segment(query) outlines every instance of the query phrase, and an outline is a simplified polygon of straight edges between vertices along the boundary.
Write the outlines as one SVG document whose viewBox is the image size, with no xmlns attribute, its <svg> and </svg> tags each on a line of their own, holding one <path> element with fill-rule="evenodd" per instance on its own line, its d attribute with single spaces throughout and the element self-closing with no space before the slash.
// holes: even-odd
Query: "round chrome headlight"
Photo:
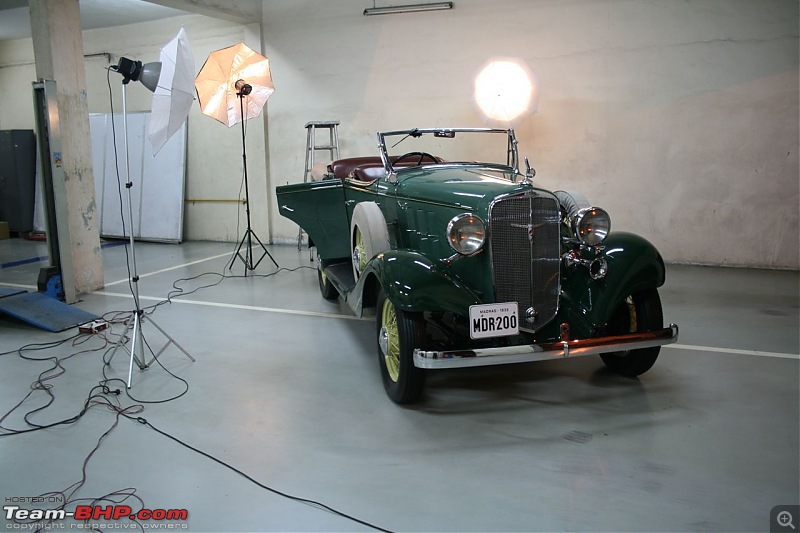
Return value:
<svg viewBox="0 0 800 533">
<path fill-rule="evenodd" d="M 577 237 L 582 243 L 591 246 L 595 246 L 601 244 L 606 238 L 610 231 L 610 217 L 606 211 L 600 208 L 591 207 L 580 210 L 575 217 L 574 230 Z"/>
<path fill-rule="evenodd" d="M 464 255 L 471 255 L 479 251 L 485 242 L 486 234 L 484 222 L 477 216 L 467 213 L 463 213 L 450 220 L 447 227 L 447 235 L 450 246 L 458 253 Z"/>
</svg>

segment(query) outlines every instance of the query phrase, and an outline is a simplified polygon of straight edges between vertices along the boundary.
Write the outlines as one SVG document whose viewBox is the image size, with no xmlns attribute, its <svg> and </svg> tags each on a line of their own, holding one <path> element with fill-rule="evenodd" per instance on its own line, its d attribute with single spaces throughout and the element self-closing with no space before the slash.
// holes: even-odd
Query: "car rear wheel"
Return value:
<svg viewBox="0 0 800 533">
<path fill-rule="evenodd" d="M 318 281 L 322 297 L 327 300 L 336 300 L 339 294 L 325 273 L 324 273 L 318 253 L 315 256 L 318 273 Z"/>
<path fill-rule="evenodd" d="M 396 308 L 381 288 L 378 296 L 376 310 L 377 340 L 380 371 L 384 387 L 388 395 L 395 403 L 402 404 L 412 403 L 418 400 L 422 393 L 426 376 L 424 370 L 414 366 L 413 359 L 414 348 L 424 348 L 426 338 L 425 331 L 425 320 L 421 313 L 409 313 Z"/>
<path fill-rule="evenodd" d="M 653 289 L 631 294 L 621 302 L 608 324 L 607 333 L 613 335 L 655 330 L 663 327 L 663 316 L 661 303 L 657 290 Z M 607 367 L 618 374 L 628 377 L 636 377 L 648 371 L 654 364 L 660 352 L 660 346 L 654 347 L 601 354 L 601 358 Z"/>
<path fill-rule="evenodd" d="M 354 278 L 357 282 L 370 259 L 379 253 L 390 249 L 388 230 L 382 213 L 378 205 L 374 202 L 361 202 L 356 205 L 353 211 L 351 226 L 351 248 Z"/>
</svg>

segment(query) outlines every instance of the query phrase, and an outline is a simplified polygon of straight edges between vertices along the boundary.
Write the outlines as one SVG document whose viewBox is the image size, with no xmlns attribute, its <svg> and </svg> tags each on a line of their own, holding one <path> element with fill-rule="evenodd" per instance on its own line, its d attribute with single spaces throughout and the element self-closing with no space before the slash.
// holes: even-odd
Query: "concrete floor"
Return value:
<svg viewBox="0 0 800 533">
<path fill-rule="evenodd" d="M 635 381 L 608 373 L 596 357 L 440 373 L 430 378 L 423 402 L 411 408 L 396 407 L 384 394 L 378 373 L 371 321 L 355 319 L 343 304 L 320 298 L 314 269 L 232 279 L 158 307 L 151 318 L 198 359 L 193 364 L 172 346 L 159 359 L 189 385 L 188 393 L 173 402 L 146 404 L 139 415 L 161 430 L 241 470 L 271 488 L 322 503 L 391 531 L 770 531 L 770 510 L 777 505 L 800 503 L 798 452 L 800 390 L 798 273 L 672 265 L 662 292 L 665 320 L 681 325 L 680 344 L 664 348 L 655 368 Z M 72 496 L 85 505 L 106 494 L 132 487 L 148 509 L 188 509 L 188 521 L 176 523 L 193 531 L 366 531 L 370 528 L 318 508 L 274 494 L 139 423 L 122 418 L 86 466 L 86 483 Z M 54 335 L 13 320 L 0 319 L 0 352 L 14 351 L 0 356 L 0 412 L 7 412 L 29 392 L 31 383 L 58 358 L 85 351 L 63 361 L 64 374 L 50 382 L 55 402 L 30 420 L 44 424 L 75 416 L 102 375 L 105 344 L 98 335 L 84 343 L 24 353 L 44 361 L 24 361 L 15 351 L 24 345 L 68 338 L 75 329 Z M 81 479 L 83 461 L 115 418 L 111 410 L 95 406 L 75 424 L 0 439 L 0 495 L 6 503 L 64 489 Z M 149 306 L 166 297 L 175 280 L 207 272 L 222 272 L 233 248 L 231 244 L 193 242 L 180 245 L 136 244 L 142 303 Z M 97 314 L 132 310 L 123 245 L 104 249 L 106 289 L 86 296 L 77 306 Z M 155 365 L 145 371 L 134 370 L 131 397 L 152 402 L 181 393 L 185 385 Z M 14 239 L 0 242 L 0 264 L 47 254 L 45 245 Z M 34 290 L 40 262 L 0 269 L 0 285 L 22 285 Z M 271 246 L 270 250 L 282 268 L 309 265 L 307 252 L 291 246 Z M 36 391 L 23 406 L 0 423 L 5 428 L 26 429 L 22 414 L 47 403 L 43 391 Z M 107 371 L 112 376 L 126 378 L 129 358 L 120 351 Z M 147 322 L 144 331 L 150 344 L 161 345 L 157 331 Z M 179 285 L 187 290 L 219 279 L 209 276 Z M 106 531 L 136 525 L 124 521 L 106 521 Z M 264 275 L 275 270 L 267 258 L 255 272 Z M 3 516 L 3 529 L 18 528 Z M 123 406 L 138 403 L 122 396 Z M 130 498 L 123 505 L 141 506 Z"/>
</svg>

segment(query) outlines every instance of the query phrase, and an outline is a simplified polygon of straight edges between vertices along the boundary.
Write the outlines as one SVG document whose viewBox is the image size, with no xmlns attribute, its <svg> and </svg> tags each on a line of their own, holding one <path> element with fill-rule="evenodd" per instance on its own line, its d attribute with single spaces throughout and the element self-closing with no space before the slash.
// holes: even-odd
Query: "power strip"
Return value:
<svg viewBox="0 0 800 533">
<path fill-rule="evenodd" d="M 80 333 L 89 334 L 97 333 L 101 331 L 105 330 L 110 326 L 107 322 L 103 320 L 95 320 L 93 321 L 79 325 L 78 328 Z"/>
</svg>

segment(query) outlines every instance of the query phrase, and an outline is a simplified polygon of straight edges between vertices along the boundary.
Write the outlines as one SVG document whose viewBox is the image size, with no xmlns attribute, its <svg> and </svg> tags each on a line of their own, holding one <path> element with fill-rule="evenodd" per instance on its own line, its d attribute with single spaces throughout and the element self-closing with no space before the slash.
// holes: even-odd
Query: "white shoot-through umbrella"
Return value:
<svg viewBox="0 0 800 533">
<path fill-rule="evenodd" d="M 176 37 L 161 49 L 160 58 L 162 65 L 158 85 L 154 93 L 148 135 L 155 155 L 169 139 L 181 126 L 187 118 L 195 97 L 194 77 L 195 73 L 195 65 L 193 57 L 185 30 L 181 28 Z"/>
</svg>

